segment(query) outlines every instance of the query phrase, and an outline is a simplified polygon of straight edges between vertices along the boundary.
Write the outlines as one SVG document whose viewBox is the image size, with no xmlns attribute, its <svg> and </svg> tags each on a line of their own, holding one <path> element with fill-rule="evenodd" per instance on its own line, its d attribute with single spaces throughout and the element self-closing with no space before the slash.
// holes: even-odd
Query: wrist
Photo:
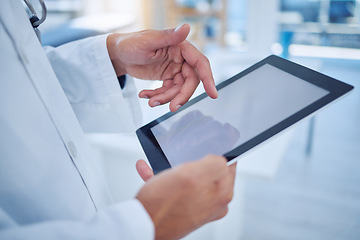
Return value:
<svg viewBox="0 0 360 240">
<path fill-rule="evenodd" d="M 106 40 L 106 43 L 109 56 L 117 76 L 125 75 L 127 73 L 120 59 L 119 55 L 119 51 L 118 46 L 121 36 L 121 34 L 117 33 L 111 33 L 113 34 L 109 34 Z"/>
</svg>

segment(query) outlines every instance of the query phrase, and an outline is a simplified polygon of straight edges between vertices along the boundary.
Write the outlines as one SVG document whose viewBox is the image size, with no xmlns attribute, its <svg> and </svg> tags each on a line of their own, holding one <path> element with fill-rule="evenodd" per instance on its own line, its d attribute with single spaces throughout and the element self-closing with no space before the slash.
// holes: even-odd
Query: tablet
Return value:
<svg viewBox="0 0 360 240">
<path fill-rule="evenodd" d="M 235 76 L 217 85 L 218 93 L 218 99 L 212 99 L 204 93 L 191 100 L 175 113 L 170 112 L 140 128 L 136 132 L 143 149 L 155 173 L 183 163 L 200 159 L 209 154 L 224 155 L 230 163 L 237 161 L 238 157 L 303 119 L 313 114 L 320 109 L 353 90 L 352 86 L 277 56 L 271 55 Z"/>
</svg>

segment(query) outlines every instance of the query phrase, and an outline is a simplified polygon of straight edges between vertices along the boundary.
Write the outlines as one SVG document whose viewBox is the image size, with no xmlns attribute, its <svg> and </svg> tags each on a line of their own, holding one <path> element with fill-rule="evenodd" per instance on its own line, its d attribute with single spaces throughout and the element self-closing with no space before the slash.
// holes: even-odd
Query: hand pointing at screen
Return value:
<svg viewBox="0 0 360 240">
<path fill-rule="evenodd" d="M 133 33 L 123 34 L 117 33 L 109 35 L 107 42 L 110 57 L 117 75 L 129 74 L 137 78 L 163 81 L 162 87 L 154 90 L 144 90 L 139 93 L 139 97 L 144 98 L 149 98 L 149 105 L 153 107 L 170 102 L 170 110 L 175 111 L 187 102 L 194 92 L 201 80 L 203 84 L 206 92 L 211 98 L 217 98 L 217 93 L 209 61 L 198 49 L 186 40 L 191 28 L 187 23 L 176 29 L 161 30 L 147 30 Z"/>
</svg>

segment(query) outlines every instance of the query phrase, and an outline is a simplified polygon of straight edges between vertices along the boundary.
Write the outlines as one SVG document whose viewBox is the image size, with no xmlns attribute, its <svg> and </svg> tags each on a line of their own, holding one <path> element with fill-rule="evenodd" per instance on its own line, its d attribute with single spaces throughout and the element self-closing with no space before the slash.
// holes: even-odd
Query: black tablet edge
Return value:
<svg viewBox="0 0 360 240">
<path fill-rule="evenodd" d="M 229 152 L 224 154 L 228 161 L 238 157 L 253 148 L 273 137 L 302 120 L 314 114 L 335 100 L 349 92 L 354 88 L 352 85 L 348 84 L 304 66 L 284 59 L 274 55 L 272 55 L 263 60 L 266 60 L 265 64 L 269 64 L 284 71 L 321 88 L 329 91 L 329 93 L 311 104 L 285 119 L 246 142 L 235 148 Z M 330 88 L 322 84 L 325 77 L 327 81 L 331 80 L 330 84 L 338 86 Z M 254 70 L 252 67 L 257 68 L 264 65 L 261 60 L 260 65 L 256 64 L 249 68 L 250 72 Z M 305 68 L 307 71 L 302 72 L 294 71 L 293 70 L 294 65 L 297 68 Z M 311 75 L 311 78 L 319 77 L 313 81 L 309 81 Z M 274 61 L 268 62 L 270 59 L 276 61 L 274 65 Z M 236 75 L 238 78 L 243 76 Z"/>
<path fill-rule="evenodd" d="M 154 174 L 156 174 L 168 168 L 171 168 L 170 164 L 167 159 L 159 144 L 153 135 L 151 131 L 146 134 L 144 130 L 144 129 L 141 128 L 136 131 L 136 134 L 138 138 L 146 156 L 153 170 Z M 152 136 L 153 139 L 150 139 L 149 136 Z M 157 161 L 157 160 L 161 159 L 161 161 Z"/>
<path fill-rule="evenodd" d="M 235 158 L 242 157 L 246 154 L 251 153 L 249 152 L 257 149 L 257 148 L 269 140 L 270 140 L 279 136 L 284 133 L 291 128 L 296 126 L 301 123 L 305 120 L 312 117 L 330 105 L 340 100 L 345 97 L 349 94 L 351 93 L 353 88 L 352 88 L 344 94 L 324 104 L 319 108 L 316 109 L 309 114 L 306 114 L 302 117 L 287 125 L 282 125 L 286 127 L 281 127 L 280 129 L 275 131 L 275 133 L 271 133 L 267 136 L 265 136 L 265 133 L 269 133 L 267 131 L 271 129 L 271 128 L 262 133 L 247 142 L 244 143 L 223 155 L 228 160 L 228 164 L 232 164 L 234 162 L 230 162 Z M 257 142 L 256 143 L 254 139 L 258 137 L 264 137 L 263 139 Z M 241 149 L 241 152 L 235 152 L 237 153 L 233 153 L 238 150 L 242 145 L 246 149 Z M 278 123 L 280 128 L 283 121 L 286 121 L 287 119 L 284 120 Z M 272 127 L 273 128 L 277 127 L 277 125 L 276 125 Z M 288 118 L 290 118 L 296 114 L 293 114 L 293 115 Z M 244 144 L 249 144 L 248 146 Z M 307 106 L 310 107 L 311 105 Z M 296 113 L 300 113 L 300 110 L 299 112 Z M 321 100 L 320 98 L 319 101 Z"/>
<path fill-rule="evenodd" d="M 287 60 L 275 55 L 271 55 L 263 60 L 269 60 L 268 65 L 269 64 L 303 80 L 319 87 L 329 91 L 338 97 L 350 91 L 354 88 L 352 85 L 345 83 L 334 78 L 324 74 L 305 66 L 299 64 L 292 61 Z M 297 71 L 298 68 L 302 68 L 308 71 Z M 324 85 L 325 82 L 328 84 Z M 324 81 L 325 77 L 326 81 Z M 341 86 L 341 88 L 338 87 Z"/>
<path fill-rule="evenodd" d="M 229 152 L 224 154 L 229 163 L 233 159 L 238 157 L 244 153 L 273 137 L 277 135 L 286 129 L 304 119 L 346 93 L 351 91 L 354 87 L 331 77 L 299 64 L 282 58 L 275 55 L 271 55 L 258 62 L 239 73 L 217 85 L 216 88 L 219 90 L 255 70 L 263 65 L 268 64 L 321 88 L 329 91 L 329 93 L 315 102 L 292 115 L 263 132 L 246 142 L 235 148 Z M 184 110 L 188 107 L 207 97 L 207 94 L 204 92 L 183 105 L 183 107 L 176 112 L 169 112 L 163 115 L 140 128 L 136 131 L 138 138 L 147 141 L 151 144 L 147 144 L 141 141 L 140 142 L 145 151 L 145 153 L 149 161 L 153 168 L 155 174 L 163 170 L 171 167 L 167 159 L 155 137 L 152 133 L 150 129 L 159 123 Z M 324 79 L 331 80 L 331 85 L 337 85 L 330 88 L 323 85 Z M 302 68 L 308 71 L 295 71 L 295 69 Z M 151 159 L 156 159 L 156 158 L 164 160 L 162 161 L 151 161 Z M 147 135 L 145 134 L 145 130 L 148 130 Z M 163 164 L 158 164 L 158 162 L 163 162 Z M 341 89 L 337 87 L 341 85 Z M 152 139 L 148 139 L 150 135 Z"/>
</svg>

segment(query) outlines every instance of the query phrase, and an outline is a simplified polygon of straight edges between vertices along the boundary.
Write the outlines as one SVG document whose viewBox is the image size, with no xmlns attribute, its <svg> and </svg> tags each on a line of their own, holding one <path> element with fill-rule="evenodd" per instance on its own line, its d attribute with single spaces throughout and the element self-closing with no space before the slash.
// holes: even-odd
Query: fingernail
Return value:
<svg viewBox="0 0 360 240">
<path fill-rule="evenodd" d="M 183 25 L 183 24 L 179 26 L 175 29 L 174 33 L 175 32 L 177 32 Z"/>
<path fill-rule="evenodd" d="M 160 105 L 160 102 L 156 102 L 158 101 L 154 102 L 153 102 L 152 106 L 155 107 Z"/>
<path fill-rule="evenodd" d="M 149 99 L 148 95 L 145 95 L 140 98 Z"/>
<path fill-rule="evenodd" d="M 181 106 L 182 105 L 177 105 L 175 109 L 178 110 Z"/>
</svg>

